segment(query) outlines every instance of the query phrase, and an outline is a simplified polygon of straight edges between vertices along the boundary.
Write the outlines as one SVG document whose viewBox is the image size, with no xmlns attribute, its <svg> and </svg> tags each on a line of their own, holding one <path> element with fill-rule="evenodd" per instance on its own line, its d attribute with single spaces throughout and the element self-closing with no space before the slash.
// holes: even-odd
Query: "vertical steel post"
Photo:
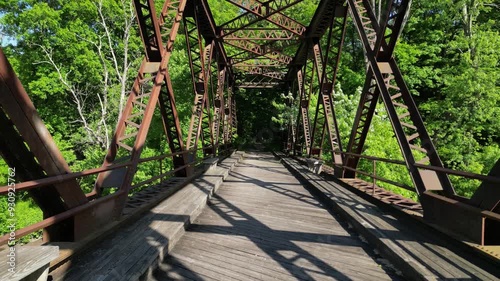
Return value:
<svg viewBox="0 0 500 281">
<path fill-rule="evenodd" d="M 218 66 L 217 85 L 217 89 L 216 94 L 214 98 L 214 115 L 213 130 L 215 139 L 214 140 L 214 148 L 216 152 L 217 152 L 221 143 L 221 139 L 223 140 L 224 134 L 223 136 L 224 118 L 224 92 L 226 76 L 226 66 Z"/>
<path fill-rule="evenodd" d="M 337 121 L 335 114 L 333 99 L 334 86 L 336 81 L 341 52 L 344 41 L 347 19 L 347 12 L 348 8 L 346 6 L 336 5 L 333 12 L 330 14 L 325 55 L 323 57 L 319 38 L 313 38 L 312 50 L 315 67 L 318 78 L 319 90 L 319 95 L 318 100 L 312 133 L 311 150 L 310 155 L 315 155 L 321 157 L 325 134 L 327 132 L 331 151 L 333 163 L 342 165 L 343 161 L 343 157 L 340 153 L 342 149 Z M 337 175 L 340 171 L 336 169 Z"/>
<path fill-rule="evenodd" d="M 433 166 L 444 167 L 431 139 L 425 127 L 417 107 L 392 55 L 397 38 L 402 28 L 404 20 L 407 15 L 410 1 L 400 1 L 389 6 L 391 10 L 387 13 L 385 27 L 389 28 L 391 32 L 390 36 L 386 36 L 385 30 L 381 30 L 375 18 L 372 14 L 368 1 L 356 0 L 347 0 L 351 9 L 354 22 L 364 46 L 369 65 L 368 76 L 373 75 L 387 112 L 411 177 L 418 194 L 431 190 L 440 191 L 451 197 L 455 193 L 447 174 L 428 170 L 420 170 L 413 165 L 417 163 L 425 163 L 430 162 Z"/>
<path fill-rule="evenodd" d="M 71 172 L 69 166 L 62 155 L 40 117 L 32 102 L 2 50 L 0 49 L 0 116 L 1 122 L 0 135 L 2 139 L 0 151 L 6 162 L 13 168 L 17 168 L 16 175 L 18 179 L 29 180 L 37 180 L 47 176 L 56 176 Z M 43 211 L 45 217 L 54 215 L 89 202 L 75 179 L 55 184 L 53 186 L 38 190 L 31 190 L 30 194 Z M 79 222 L 79 218 L 74 218 L 44 230 L 44 241 L 73 241 L 75 237 L 74 224 Z"/>
<path fill-rule="evenodd" d="M 190 124 L 187 142 L 187 149 L 197 148 L 201 136 L 202 140 L 203 150 L 205 155 L 212 153 L 213 145 L 213 137 L 210 113 L 210 107 L 208 91 L 208 84 L 210 77 L 210 71 L 215 43 L 213 40 L 209 42 L 204 46 L 200 30 L 200 24 L 196 11 L 192 20 L 184 19 L 184 25 L 188 55 L 190 65 L 192 81 L 195 94 L 194 103 Z M 203 50 L 202 52 L 198 50 Z"/>
</svg>

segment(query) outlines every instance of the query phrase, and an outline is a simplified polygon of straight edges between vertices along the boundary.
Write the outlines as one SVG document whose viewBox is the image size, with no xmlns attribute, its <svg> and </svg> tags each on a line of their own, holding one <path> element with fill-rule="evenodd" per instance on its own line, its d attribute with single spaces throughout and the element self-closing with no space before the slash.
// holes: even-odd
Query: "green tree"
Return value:
<svg viewBox="0 0 500 281">
<path fill-rule="evenodd" d="M 16 41 L 16 46 L 6 46 L 14 60 L 14 67 L 54 137 L 70 150 L 81 155 L 87 145 L 105 148 L 109 145 L 111 131 L 122 109 L 130 87 L 130 69 L 138 64 L 137 59 L 141 48 L 136 29 L 132 2 L 124 0 L 102 0 L 98 1 L 19 1 L 15 4 L 0 7 L 0 12 L 4 14 L 2 21 L 5 33 Z"/>
</svg>

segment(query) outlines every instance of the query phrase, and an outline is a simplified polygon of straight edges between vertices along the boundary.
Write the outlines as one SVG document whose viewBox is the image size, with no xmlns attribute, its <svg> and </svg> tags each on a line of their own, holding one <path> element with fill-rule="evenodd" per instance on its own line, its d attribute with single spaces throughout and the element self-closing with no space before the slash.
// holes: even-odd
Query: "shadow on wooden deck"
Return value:
<svg viewBox="0 0 500 281">
<path fill-rule="evenodd" d="M 306 191 L 297 180 L 284 183 L 278 179 L 272 181 L 268 178 L 260 179 L 246 175 L 238 170 L 252 168 L 255 174 L 284 176 L 291 177 L 284 167 L 278 167 L 274 156 L 260 154 L 256 156 L 246 156 L 245 160 L 274 161 L 274 165 L 256 165 L 246 161 L 237 165 L 223 185 L 224 190 L 212 197 L 199 220 L 192 224 L 172 252 L 159 267 L 150 280 L 170 280 L 174 279 L 195 280 L 264 280 L 268 279 L 327 280 L 401 280 L 392 268 L 378 264 L 366 252 L 370 251 L 364 243 L 337 224 L 331 226 L 332 232 L 326 222 L 335 220 L 324 209 L 321 214 L 315 211 L 323 208 L 322 204 Z M 243 194 L 232 193 L 231 186 L 240 184 L 256 187 L 248 192 L 243 189 Z M 252 204 L 259 201 L 258 197 L 268 195 L 267 199 L 262 198 L 262 206 Z M 237 196 L 242 196 L 243 200 L 231 200 Z M 279 217 L 274 217 L 273 213 L 280 213 Z M 305 224 L 309 220 L 316 220 L 312 223 Z M 316 222 L 318 231 L 314 231 Z M 338 269 L 334 264 L 343 267 Z M 265 201 L 274 196 L 273 200 Z M 249 201 L 244 201 L 245 195 Z M 285 226 L 289 229 L 281 230 Z M 286 211 L 288 205 L 290 212 Z"/>
</svg>

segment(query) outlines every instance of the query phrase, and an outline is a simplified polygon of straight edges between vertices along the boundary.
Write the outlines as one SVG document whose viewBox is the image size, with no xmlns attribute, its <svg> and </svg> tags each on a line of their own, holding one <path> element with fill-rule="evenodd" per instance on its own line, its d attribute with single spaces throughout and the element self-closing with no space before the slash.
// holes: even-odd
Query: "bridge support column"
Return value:
<svg viewBox="0 0 500 281">
<path fill-rule="evenodd" d="M 215 155 L 214 140 L 214 136 L 212 120 L 210 109 L 209 82 L 211 74 L 211 67 L 215 43 L 214 39 L 209 41 L 203 47 L 203 39 L 200 30 L 200 22 L 198 19 L 198 13 L 196 10 L 192 18 L 184 17 L 184 27 L 187 49 L 191 72 L 193 87 L 195 95 L 186 148 L 189 150 L 192 149 L 197 150 L 198 144 L 201 138 L 203 152 L 204 156 Z"/>
<path fill-rule="evenodd" d="M 220 153 L 220 148 L 224 141 L 224 132 L 225 120 L 224 115 L 225 109 L 224 92 L 226 76 L 226 67 L 223 65 L 218 65 L 217 88 L 216 95 L 214 95 L 214 112 L 213 127 L 212 131 L 214 135 L 214 153 Z"/>
<path fill-rule="evenodd" d="M 335 10 L 331 16 L 325 55 L 323 55 L 320 44 L 319 38 L 312 38 L 312 46 L 315 72 L 319 83 L 318 103 L 313 128 L 310 155 L 315 151 L 320 157 L 325 135 L 327 132 L 335 173 L 336 175 L 340 175 L 342 171 L 343 162 L 342 148 L 338 126 L 334 108 L 333 95 L 338 69 L 339 62 L 345 35 L 346 25 L 347 7 L 341 6 L 336 6 Z M 331 62 L 333 67 L 328 66 Z"/>
<path fill-rule="evenodd" d="M 111 144 L 103 164 L 103 167 L 122 162 L 128 163 L 127 168 L 99 174 L 93 192 L 93 196 L 100 196 L 104 187 L 114 187 L 118 188 L 113 200 L 98 206 L 87 213 L 90 222 L 86 227 L 80 226 L 82 230 L 90 231 L 120 216 L 125 205 L 139 162 L 141 155 L 157 104 L 159 104 L 165 132 L 172 152 L 179 153 L 184 151 L 180 126 L 175 104 L 175 100 L 168 70 L 168 64 L 179 27 L 183 16 L 187 1 L 183 0 L 175 2 L 166 1 L 162 9 L 161 18 L 157 18 L 153 0 L 135 0 L 134 3 L 142 39 L 144 44 L 146 56 L 141 65 L 125 106 L 117 125 Z M 176 168 L 188 163 L 186 154 L 173 156 L 173 161 Z M 189 167 L 178 171 L 177 175 L 182 176 L 189 175 Z"/>
<path fill-rule="evenodd" d="M 302 70 L 298 70 L 296 79 L 298 84 L 299 100 L 299 105 L 300 109 L 298 123 L 297 121 L 297 126 L 301 126 L 300 128 L 303 134 L 303 142 L 305 146 L 307 155 L 310 155 L 311 137 L 311 133 L 309 111 L 309 104 L 312 87 L 312 81 L 308 81 L 310 84 L 306 93 L 305 81 L 305 77 Z M 307 70 L 307 66 L 303 67 L 308 71 Z"/>
<path fill-rule="evenodd" d="M 63 175 L 71 172 L 69 167 L 37 112 L 29 97 L 4 54 L 0 48 L 0 153 L 10 168 L 9 175 L 19 181 L 37 180 L 49 176 Z M 45 218 L 58 214 L 89 202 L 76 180 L 70 180 L 40 189 L 33 189 L 28 192 L 43 212 Z M 69 219 L 45 229 L 44 234 L 44 241 L 73 241 L 75 237 L 74 225 L 80 221 L 79 217 Z"/>
<path fill-rule="evenodd" d="M 443 164 L 425 127 L 422 118 L 398 67 L 393 57 L 393 52 L 408 13 L 410 0 L 396 2 L 392 1 L 387 2 L 385 13 L 382 17 L 383 21 L 379 23 L 375 17 L 368 1 L 362 1 L 348 0 L 354 22 L 363 44 L 368 62 L 368 69 L 365 87 L 349 144 L 349 152 L 360 154 L 365 140 L 369 125 L 365 122 L 371 120 L 375 101 L 380 93 L 405 161 L 406 165 L 418 194 L 422 194 L 426 191 L 433 190 L 438 191 L 450 196 L 455 194 L 447 174 L 428 170 L 420 170 L 414 165 L 429 163 L 433 166 L 442 168 Z M 349 159 L 348 164 L 353 168 L 358 164 L 358 159 Z M 377 84 L 377 89 L 372 88 L 373 81 Z M 352 177 L 352 172 L 346 174 Z"/>
</svg>

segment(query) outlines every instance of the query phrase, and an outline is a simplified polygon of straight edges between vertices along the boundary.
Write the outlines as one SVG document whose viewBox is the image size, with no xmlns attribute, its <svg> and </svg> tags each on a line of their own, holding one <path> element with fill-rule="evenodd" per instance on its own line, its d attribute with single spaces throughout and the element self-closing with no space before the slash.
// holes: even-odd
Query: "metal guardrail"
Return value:
<svg viewBox="0 0 500 281">
<path fill-rule="evenodd" d="M 380 162 L 405 166 L 406 166 L 406 162 L 399 160 L 395 160 L 371 156 L 362 155 L 354 153 L 344 152 L 337 152 L 345 156 L 357 157 L 369 160 L 372 160 L 373 166 L 373 174 L 357 169 L 333 163 L 331 164 L 337 167 L 347 169 L 353 171 L 357 173 L 362 174 L 393 185 L 406 189 L 410 191 L 416 192 L 414 187 L 399 183 L 393 181 L 388 179 L 377 176 L 375 167 L 377 162 Z M 496 183 L 500 183 L 500 178 L 491 176 L 474 173 L 470 172 L 453 170 L 452 169 L 420 164 L 416 163 L 414 167 L 422 169 L 434 171 L 462 177 L 472 179 L 480 180 L 485 182 Z"/>
<path fill-rule="evenodd" d="M 35 232 L 61 222 L 98 205 L 125 195 L 126 191 L 120 189 L 114 193 L 101 197 L 95 199 L 87 203 L 47 218 L 41 221 L 15 231 L 16 236 L 16 240 Z M 37 180 L 32 180 L 16 184 L 16 191 L 25 191 L 36 188 L 42 188 L 50 185 L 88 176 L 125 167 L 129 167 L 132 163 L 131 160 L 123 163 L 97 168 L 87 170 L 63 175 L 53 176 Z M 177 168 L 153 177 L 152 178 L 138 183 L 133 186 L 131 190 L 135 189 L 163 178 L 188 167 L 194 166 L 211 157 L 205 157 L 193 161 Z M 200 148 L 187 150 L 182 152 L 166 154 L 140 159 L 138 163 L 146 163 L 164 159 L 168 157 L 201 151 L 203 147 Z M 8 243 L 11 234 L 7 234 L 0 237 L 0 246 Z M 9 186 L 4 186 L 0 188 L 0 195 L 5 195 L 9 193 Z M 85 196 L 90 197 L 96 196 L 92 191 Z"/>
<path fill-rule="evenodd" d="M 498 234 L 500 227 L 500 215 L 498 212 L 498 203 L 492 207 L 492 209 L 477 205 L 471 199 L 455 194 L 448 196 L 430 191 L 425 191 L 419 195 L 421 206 L 423 210 L 425 221 L 431 224 L 430 225 L 460 241 L 469 241 L 481 246 L 488 245 L 500 245 L 500 240 Z M 357 157 L 372 161 L 373 169 L 372 173 L 343 165 L 333 163 L 333 167 L 356 172 L 356 173 L 367 176 L 373 179 L 372 196 L 378 199 L 375 192 L 377 180 L 389 183 L 390 184 L 416 193 L 417 189 L 407 185 L 403 184 L 378 176 L 376 169 L 377 162 L 381 162 L 406 166 L 406 163 L 402 161 L 362 155 L 354 153 L 336 152 L 344 157 Z M 500 177 L 483 175 L 469 172 L 452 170 L 447 168 L 418 164 L 414 164 L 413 168 L 423 169 L 476 180 L 496 184 L 500 183 Z M 399 199 L 395 199 L 397 203 Z M 370 192 L 364 191 L 369 194 Z"/>
</svg>

